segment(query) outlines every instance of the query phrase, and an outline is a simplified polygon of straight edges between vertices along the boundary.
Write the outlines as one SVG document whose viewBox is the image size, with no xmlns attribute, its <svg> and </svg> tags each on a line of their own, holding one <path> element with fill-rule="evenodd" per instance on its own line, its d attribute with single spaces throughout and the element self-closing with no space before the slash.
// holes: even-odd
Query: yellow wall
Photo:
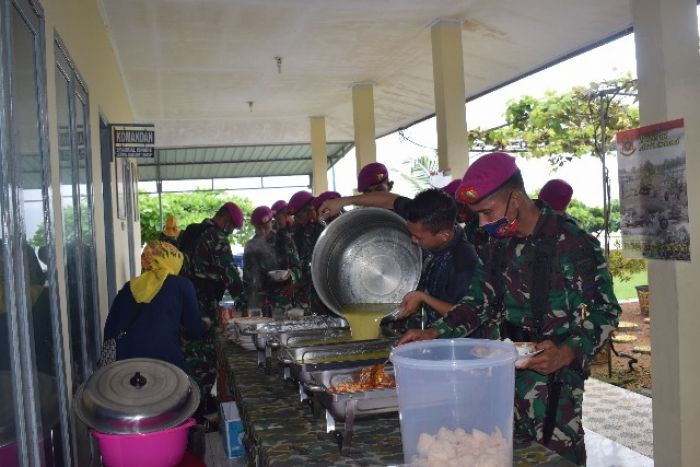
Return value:
<svg viewBox="0 0 700 467">
<path fill-rule="evenodd" d="M 100 154 L 99 121 L 100 114 L 109 123 L 133 123 L 133 116 L 124 83 L 108 33 L 95 0 L 46 0 L 41 3 L 45 14 L 47 90 L 47 96 L 54 221 L 57 250 L 57 264 L 63 264 L 61 207 L 58 150 L 58 136 L 56 111 L 54 40 L 56 34 L 61 38 L 87 88 L 90 106 L 90 134 L 92 161 L 95 231 L 99 296 L 99 305 L 102 312 L 101 321 L 103 325 L 108 309 L 103 196 L 102 191 L 102 166 Z M 115 236 L 114 241 L 117 264 L 116 279 L 118 289 L 128 278 L 128 243 L 126 225 L 114 218 Z M 64 343 L 65 361 L 69 363 L 68 326 L 64 271 L 59 267 L 58 273 L 61 302 Z M 70 369 L 67 364 L 68 385 L 71 381 Z M 136 225 L 135 237 L 140 238 L 140 231 Z M 115 170 L 113 162 L 110 171 L 114 179 Z M 111 210 L 116 214 L 116 205 Z"/>
</svg>

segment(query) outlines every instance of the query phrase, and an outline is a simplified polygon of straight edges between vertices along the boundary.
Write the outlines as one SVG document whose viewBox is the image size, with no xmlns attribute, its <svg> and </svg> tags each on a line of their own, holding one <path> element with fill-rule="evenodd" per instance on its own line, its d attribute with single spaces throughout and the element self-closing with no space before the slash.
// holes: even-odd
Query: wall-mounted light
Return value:
<svg viewBox="0 0 700 467">
<path fill-rule="evenodd" d="M 254 101 L 247 101 L 248 106 L 249 108 L 249 110 L 252 114 L 254 103 Z"/>
</svg>

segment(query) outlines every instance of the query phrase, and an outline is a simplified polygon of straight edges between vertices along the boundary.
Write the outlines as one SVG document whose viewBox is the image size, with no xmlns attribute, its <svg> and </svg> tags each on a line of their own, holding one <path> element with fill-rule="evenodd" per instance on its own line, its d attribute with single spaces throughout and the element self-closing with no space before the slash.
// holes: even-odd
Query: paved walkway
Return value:
<svg viewBox="0 0 700 467">
<path fill-rule="evenodd" d="M 638 464 L 627 462 L 618 464 L 612 463 L 592 464 L 588 465 L 653 465 L 653 441 L 652 418 L 652 399 L 647 397 L 590 377 L 586 382 L 583 406 L 583 422 L 588 438 L 588 433 L 592 433 L 590 442 L 600 441 L 604 438 L 622 446 L 616 446 L 609 443 L 604 444 L 606 452 L 625 454 L 627 459 L 635 452 L 644 455 L 637 459 Z M 591 454 L 598 449 L 586 449 Z M 620 447 L 630 448 L 630 453 Z M 587 438 L 587 448 L 590 441 Z"/>
</svg>

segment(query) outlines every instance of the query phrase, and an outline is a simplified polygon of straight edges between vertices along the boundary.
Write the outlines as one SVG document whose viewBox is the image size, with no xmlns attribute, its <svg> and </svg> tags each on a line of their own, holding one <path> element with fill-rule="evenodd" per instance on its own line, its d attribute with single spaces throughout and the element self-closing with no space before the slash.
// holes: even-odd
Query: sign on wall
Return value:
<svg viewBox="0 0 700 467">
<path fill-rule="evenodd" d="M 617 133 L 618 167 L 620 195 L 620 209 L 623 250 L 626 257 L 690 261 L 690 231 L 689 227 L 684 119 L 670 121 Z"/>
<path fill-rule="evenodd" d="M 142 124 L 137 125 L 123 124 L 111 124 L 112 132 L 112 144 L 114 157 L 119 158 L 153 158 L 154 154 L 155 134 L 154 125 Z"/>
</svg>

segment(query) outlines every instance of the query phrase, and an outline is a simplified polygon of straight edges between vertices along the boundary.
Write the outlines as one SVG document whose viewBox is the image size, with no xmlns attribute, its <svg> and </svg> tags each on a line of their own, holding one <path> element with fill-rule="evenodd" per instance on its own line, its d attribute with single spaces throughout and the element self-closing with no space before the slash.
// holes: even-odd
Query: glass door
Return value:
<svg viewBox="0 0 700 467">
<path fill-rule="evenodd" d="M 67 402 L 58 294 L 50 192 L 50 171 L 47 146 L 47 136 L 43 15 L 39 5 L 29 0 L 1 0 L 0 5 L 2 48 L 2 89 L 3 104 L 0 134 L 1 181 L 0 216 L 2 223 L 2 297 L 0 307 L 0 424 L 0 464 L 9 467 L 21 465 L 44 466 L 62 466 L 70 463 Z"/>
<path fill-rule="evenodd" d="M 93 210 L 93 199 L 90 157 L 90 135 L 87 92 L 60 39 L 56 38 L 55 44 L 56 64 L 54 78 L 56 83 L 57 117 L 59 132 L 60 190 L 63 225 L 68 312 L 70 332 L 71 363 L 74 391 L 92 373 L 98 357 L 101 344 L 98 313 Z"/>
</svg>

